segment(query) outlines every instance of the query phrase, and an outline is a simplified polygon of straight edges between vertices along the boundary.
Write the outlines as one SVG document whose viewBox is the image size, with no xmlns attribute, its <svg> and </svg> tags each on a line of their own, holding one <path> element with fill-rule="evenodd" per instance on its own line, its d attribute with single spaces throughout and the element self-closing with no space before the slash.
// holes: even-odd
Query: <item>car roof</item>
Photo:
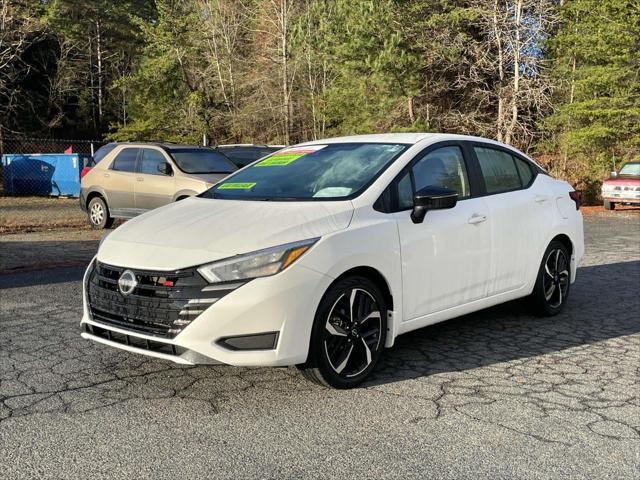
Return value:
<svg viewBox="0 0 640 480">
<path fill-rule="evenodd" d="M 479 141 L 505 145 L 494 140 L 482 137 L 466 135 L 442 133 L 424 133 L 394 133 L 372 134 L 358 135 L 338 137 L 316 140 L 303 143 L 300 145 L 306 145 L 336 143 L 396 143 L 413 145 L 426 140 L 438 141 L 457 140 Z"/>
<path fill-rule="evenodd" d="M 392 143 L 413 144 L 430 137 L 435 137 L 441 135 L 434 133 L 386 133 L 382 134 L 373 134 L 357 135 L 338 137 L 329 138 L 311 141 L 303 143 L 302 145 L 324 144 L 333 143 Z"/>
<path fill-rule="evenodd" d="M 141 147 L 144 146 L 155 146 L 164 148 L 168 149 L 183 148 L 208 149 L 211 149 L 211 147 L 199 145 L 189 144 L 183 144 L 167 142 L 157 142 L 149 141 L 151 142 L 134 141 L 130 142 L 111 142 L 103 146 L 111 145 L 118 146 L 118 145 L 135 146 Z"/>
<path fill-rule="evenodd" d="M 283 145 L 259 144 L 221 144 L 223 145 L 218 145 L 214 148 L 221 148 L 225 149 L 230 148 L 282 148 L 286 147 Z"/>
<path fill-rule="evenodd" d="M 505 147 L 517 153 L 526 158 L 543 171 L 545 170 L 533 159 L 518 149 L 510 145 L 502 143 L 492 139 L 477 136 L 442 133 L 385 133 L 381 134 L 371 134 L 347 136 L 330 138 L 311 141 L 299 144 L 299 146 L 312 145 L 319 145 L 343 143 L 392 143 L 414 145 L 423 142 L 459 141 L 463 140 L 480 142 Z"/>
</svg>

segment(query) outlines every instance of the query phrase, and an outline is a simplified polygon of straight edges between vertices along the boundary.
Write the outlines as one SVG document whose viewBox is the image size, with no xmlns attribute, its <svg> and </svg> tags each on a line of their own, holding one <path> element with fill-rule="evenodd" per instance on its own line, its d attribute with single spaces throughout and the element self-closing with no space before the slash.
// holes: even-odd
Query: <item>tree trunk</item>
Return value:
<svg viewBox="0 0 640 480">
<path fill-rule="evenodd" d="M 408 106 L 408 113 L 411 124 L 415 124 L 414 105 L 414 97 L 412 96 L 408 96 L 407 100 Z"/>
<path fill-rule="evenodd" d="M 283 106 L 284 134 L 284 141 L 287 146 L 290 141 L 290 108 L 288 58 L 288 0 L 280 0 L 281 53 L 282 79 Z"/>
<path fill-rule="evenodd" d="M 513 49 L 513 91 L 511 97 L 511 119 L 505 134 L 505 143 L 511 143 L 512 138 L 516 128 L 518 120 L 518 103 L 520 91 L 520 58 L 522 46 L 521 43 L 522 16 L 522 8 L 523 0 L 517 0 L 515 7 L 515 35 Z"/>
<path fill-rule="evenodd" d="M 103 58 L 100 21 L 96 21 L 97 60 L 98 76 L 98 124 L 102 126 L 103 120 L 103 66 L 102 64 Z"/>
<path fill-rule="evenodd" d="M 501 31 L 498 19 L 499 1 L 495 0 L 494 2 L 493 23 L 494 34 L 498 52 L 498 71 L 499 77 L 497 97 L 498 95 L 498 108 L 496 124 L 496 137 L 498 141 L 503 141 L 504 119 L 505 112 L 504 111 L 504 80 L 505 76 L 504 69 L 504 56 L 502 42 Z"/>
</svg>

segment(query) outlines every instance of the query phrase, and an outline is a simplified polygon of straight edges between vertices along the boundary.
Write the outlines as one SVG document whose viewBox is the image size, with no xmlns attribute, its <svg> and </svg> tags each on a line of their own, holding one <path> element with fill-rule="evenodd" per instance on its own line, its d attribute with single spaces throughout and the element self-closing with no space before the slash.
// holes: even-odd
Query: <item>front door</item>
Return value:
<svg viewBox="0 0 640 480">
<path fill-rule="evenodd" d="M 137 159 L 140 149 L 135 147 L 126 147 L 117 154 L 108 169 L 103 171 L 101 183 L 106 193 L 108 205 L 111 215 L 118 217 L 130 217 L 135 215 L 134 189 Z"/>
<path fill-rule="evenodd" d="M 171 202 L 175 193 L 175 180 L 169 166 L 168 173 L 163 173 L 160 169 L 161 166 L 169 164 L 164 154 L 160 149 L 150 148 L 143 148 L 141 154 L 141 159 L 139 163 L 139 170 L 136 176 L 135 189 L 135 197 L 136 209 L 141 213 L 167 204 Z"/>
<path fill-rule="evenodd" d="M 484 198 L 473 198 L 470 186 L 468 168 L 469 162 L 465 161 L 462 148 L 458 145 L 448 145 L 429 151 L 419 158 L 397 183 L 399 209 L 405 209 L 394 214 L 398 225 L 402 257 L 403 301 L 404 321 L 412 320 L 487 297 L 487 284 L 491 262 L 491 221 Z M 429 211 L 422 223 L 414 224 L 410 217 L 414 192 L 430 185 L 451 188 L 459 193 L 457 205 L 453 209 Z"/>
</svg>

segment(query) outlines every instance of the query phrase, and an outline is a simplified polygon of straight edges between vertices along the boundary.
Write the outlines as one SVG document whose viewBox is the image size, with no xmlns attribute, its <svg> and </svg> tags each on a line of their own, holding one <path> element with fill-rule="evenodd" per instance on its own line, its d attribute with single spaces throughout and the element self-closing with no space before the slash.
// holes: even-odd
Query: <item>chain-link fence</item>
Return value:
<svg viewBox="0 0 640 480">
<path fill-rule="evenodd" d="M 20 137 L 0 137 L 0 156 L 3 160 L 0 164 L 0 195 L 59 195 L 68 194 L 67 189 L 62 186 L 64 182 L 79 182 L 79 173 L 82 168 L 97 149 L 105 143 L 104 141 L 89 140 L 47 139 Z M 75 156 L 64 159 L 44 154 L 63 154 L 71 152 Z"/>
</svg>

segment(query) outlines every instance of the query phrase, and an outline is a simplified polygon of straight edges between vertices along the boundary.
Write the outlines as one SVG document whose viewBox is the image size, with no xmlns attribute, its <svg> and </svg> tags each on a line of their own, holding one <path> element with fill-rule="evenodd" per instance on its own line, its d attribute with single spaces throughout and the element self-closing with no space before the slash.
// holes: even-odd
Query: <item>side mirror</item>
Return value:
<svg viewBox="0 0 640 480">
<path fill-rule="evenodd" d="M 165 163 L 159 163 L 157 166 L 158 171 L 162 174 L 165 175 L 171 175 L 172 173 L 172 169 L 170 165 L 168 163 L 164 162 Z"/>
<path fill-rule="evenodd" d="M 415 193 L 414 198 L 414 207 L 411 216 L 413 223 L 422 223 L 426 214 L 429 210 L 448 209 L 455 207 L 457 203 L 458 193 L 454 190 L 442 187 L 428 186 Z"/>
<path fill-rule="evenodd" d="M 611 178 L 616 178 L 618 175 L 619 174 L 615 171 L 612 171 L 611 174 Z"/>
</svg>

